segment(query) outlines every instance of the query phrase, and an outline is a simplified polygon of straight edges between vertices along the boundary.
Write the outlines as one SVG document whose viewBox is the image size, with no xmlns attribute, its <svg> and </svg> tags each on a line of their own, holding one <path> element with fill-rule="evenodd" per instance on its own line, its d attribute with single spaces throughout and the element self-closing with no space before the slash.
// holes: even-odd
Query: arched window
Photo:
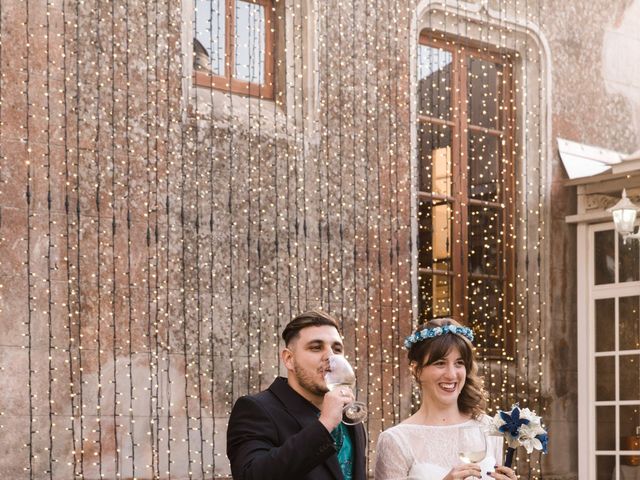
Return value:
<svg viewBox="0 0 640 480">
<path fill-rule="evenodd" d="M 494 50 L 482 44 L 426 30 L 421 33 L 417 55 L 417 188 L 418 312 L 421 323 L 435 317 L 454 316 L 473 326 L 480 339 L 478 344 L 487 355 L 509 354 L 513 348 L 513 329 L 509 327 L 513 318 L 515 262 L 514 235 L 514 172 L 515 156 L 514 135 L 515 109 L 512 95 L 514 82 L 512 57 L 508 51 Z"/>
</svg>

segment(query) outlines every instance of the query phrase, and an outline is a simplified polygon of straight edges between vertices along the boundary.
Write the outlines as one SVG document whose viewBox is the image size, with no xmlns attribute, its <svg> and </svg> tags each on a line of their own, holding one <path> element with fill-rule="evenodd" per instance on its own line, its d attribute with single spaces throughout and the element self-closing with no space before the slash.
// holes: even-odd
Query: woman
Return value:
<svg viewBox="0 0 640 480">
<path fill-rule="evenodd" d="M 491 478 L 501 480 L 516 480 L 516 475 L 511 468 L 500 466 L 494 467 L 502 458 L 502 437 L 487 437 L 487 450 L 485 459 L 478 463 L 461 463 L 457 446 L 459 427 L 488 425 L 489 417 L 484 413 L 485 397 L 482 378 L 477 375 L 478 368 L 474 356 L 472 343 L 473 331 L 451 319 L 436 319 L 425 324 L 405 340 L 411 371 L 421 390 L 421 405 L 418 411 L 402 423 L 387 430 L 379 436 L 375 474 L 375 480 L 448 480 L 474 478 Z"/>
</svg>

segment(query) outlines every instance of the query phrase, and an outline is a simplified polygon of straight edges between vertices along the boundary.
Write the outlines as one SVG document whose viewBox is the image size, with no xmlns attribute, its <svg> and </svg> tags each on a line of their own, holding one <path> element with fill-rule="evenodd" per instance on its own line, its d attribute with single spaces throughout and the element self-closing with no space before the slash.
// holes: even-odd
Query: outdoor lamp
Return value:
<svg viewBox="0 0 640 480">
<path fill-rule="evenodd" d="M 640 233 L 634 233 L 634 225 L 638 209 L 629 199 L 626 194 L 626 190 L 623 189 L 621 200 L 614 206 L 607 210 L 612 213 L 615 229 L 623 238 L 624 244 L 628 238 L 640 239 Z"/>
</svg>

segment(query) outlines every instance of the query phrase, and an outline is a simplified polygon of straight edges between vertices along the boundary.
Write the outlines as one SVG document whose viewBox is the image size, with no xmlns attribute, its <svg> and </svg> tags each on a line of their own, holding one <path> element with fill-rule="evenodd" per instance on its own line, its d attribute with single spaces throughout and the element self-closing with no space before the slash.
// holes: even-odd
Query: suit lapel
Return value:
<svg viewBox="0 0 640 480">
<path fill-rule="evenodd" d="M 366 462 L 365 458 L 366 454 L 366 447 L 367 443 L 366 438 L 366 432 L 362 423 L 349 428 L 353 436 L 354 451 L 353 472 L 353 480 L 366 480 Z"/>
<path fill-rule="evenodd" d="M 296 392 L 289 386 L 287 380 L 282 377 L 278 377 L 272 384 L 269 389 L 279 400 L 290 415 L 294 418 L 301 428 L 304 428 L 317 420 L 319 412 L 317 408 Z M 343 480 L 343 476 L 337 459 L 337 455 L 333 455 L 323 464 L 337 480 Z"/>
</svg>

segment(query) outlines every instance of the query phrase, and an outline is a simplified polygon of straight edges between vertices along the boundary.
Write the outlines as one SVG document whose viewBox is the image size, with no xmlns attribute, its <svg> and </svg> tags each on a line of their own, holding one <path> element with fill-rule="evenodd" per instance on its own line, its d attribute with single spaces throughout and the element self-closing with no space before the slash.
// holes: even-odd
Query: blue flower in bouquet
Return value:
<svg viewBox="0 0 640 480">
<path fill-rule="evenodd" d="M 499 415 L 504 422 L 504 424 L 497 429 L 504 434 L 509 433 L 513 438 L 517 438 L 519 434 L 520 426 L 529 424 L 529 420 L 526 418 L 520 418 L 520 410 L 516 405 L 509 414 L 503 411 L 499 411 Z"/>
<path fill-rule="evenodd" d="M 546 454 L 547 453 L 548 439 L 548 435 L 549 434 L 545 433 L 544 434 L 540 434 L 535 437 L 535 438 L 541 442 L 542 448 L 541 447 L 542 452 Z"/>
<path fill-rule="evenodd" d="M 548 436 L 546 431 L 542 425 L 542 419 L 528 408 L 520 408 L 516 403 L 509 412 L 500 411 L 493 417 L 490 428 L 490 433 L 494 435 L 501 435 L 505 437 L 509 448 L 514 449 L 522 445 L 526 449 L 527 453 L 531 453 L 535 450 L 539 450 L 546 454 L 548 441 Z"/>
</svg>

